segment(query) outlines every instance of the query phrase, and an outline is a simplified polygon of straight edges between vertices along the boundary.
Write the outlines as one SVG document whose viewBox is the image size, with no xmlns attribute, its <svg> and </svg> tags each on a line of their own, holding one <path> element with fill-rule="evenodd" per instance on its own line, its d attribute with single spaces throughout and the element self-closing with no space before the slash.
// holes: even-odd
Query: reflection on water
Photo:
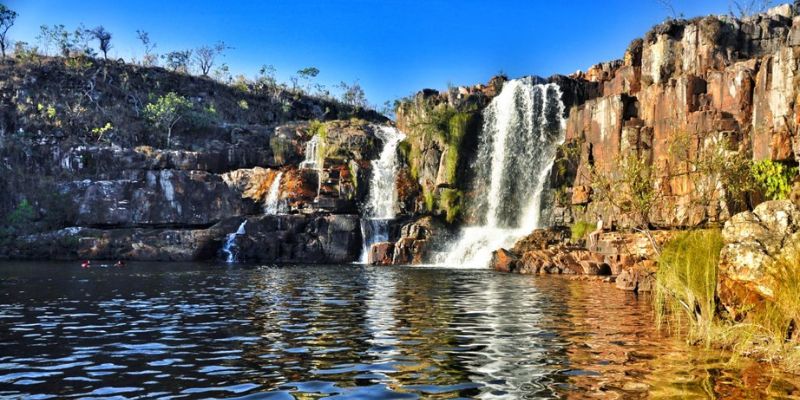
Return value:
<svg viewBox="0 0 800 400">
<path fill-rule="evenodd" d="M 329 396 L 341 398 L 585 398 L 800 398 L 800 380 L 752 362 L 729 363 L 724 353 L 695 349 L 654 332 L 649 302 L 603 284 L 499 274 L 490 271 L 359 267 L 355 266 L 234 268 L 205 265 L 138 264 L 122 270 L 98 269 L 88 271 L 66 264 L 1 264 L 0 269 L 0 396 L 62 397 L 66 395 L 126 398 L 181 396 L 185 398 L 231 397 L 284 399 Z"/>
</svg>

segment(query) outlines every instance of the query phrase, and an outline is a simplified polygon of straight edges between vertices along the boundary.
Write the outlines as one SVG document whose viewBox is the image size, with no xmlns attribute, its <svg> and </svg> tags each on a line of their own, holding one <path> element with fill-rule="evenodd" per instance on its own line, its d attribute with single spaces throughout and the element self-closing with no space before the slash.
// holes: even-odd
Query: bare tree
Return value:
<svg viewBox="0 0 800 400">
<path fill-rule="evenodd" d="M 110 42 L 112 38 L 112 34 L 106 30 L 103 26 L 99 26 L 89 31 L 93 38 L 98 40 L 100 50 L 103 54 L 104 59 L 108 59 L 108 52 L 112 46 Z"/>
<path fill-rule="evenodd" d="M 231 47 L 226 46 L 224 42 L 219 42 L 212 46 L 201 46 L 194 50 L 194 60 L 203 76 L 207 76 L 211 70 L 217 57 L 223 55 L 224 51 Z"/>
<path fill-rule="evenodd" d="M 740 1 L 736 0 L 731 0 L 729 6 L 729 12 L 733 17 L 744 18 L 758 14 L 767 11 L 770 7 L 772 3 L 772 0 L 744 0 Z"/>
<path fill-rule="evenodd" d="M 679 14 L 674 7 L 672 0 L 656 0 L 668 14 L 669 19 L 678 19 L 682 17 L 682 14 Z"/>
<path fill-rule="evenodd" d="M 145 49 L 145 53 L 142 60 L 142 65 L 149 66 L 154 66 L 157 62 L 158 56 L 153 52 L 157 45 L 153 42 L 151 40 L 148 32 L 141 30 L 136 30 L 137 37 L 143 45 Z"/>
<path fill-rule="evenodd" d="M 8 8 L 4 5 L 0 3 L 0 52 L 2 55 L 2 59 L 5 60 L 6 54 L 6 48 L 10 45 L 10 41 L 7 36 L 8 31 L 14 24 L 16 18 L 18 14 L 14 11 Z"/>
</svg>

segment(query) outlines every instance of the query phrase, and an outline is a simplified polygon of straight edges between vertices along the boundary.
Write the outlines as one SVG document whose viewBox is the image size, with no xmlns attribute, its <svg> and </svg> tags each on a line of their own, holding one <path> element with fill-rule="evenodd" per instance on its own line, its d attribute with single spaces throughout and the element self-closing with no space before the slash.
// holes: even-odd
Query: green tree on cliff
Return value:
<svg viewBox="0 0 800 400">
<path fill-rule="evenodd" d="M 170 144 L 172 131 L 175 125 L 189 114 L 192 108 L 190 100 L 173 92 L 170 92 L 165 95 L 160 97 L 155 101 L 146 105 L 143 112 L 144 117 L 156 128 L 166 130 L 167 135 L 166 140 L 167 148 Z"/>
<path fill-rule="evenodd" d="M 6 56 L 6 49 L 10 44 L 10 40 L 7 35 L 9 30 L 13 26 L 15 21 L 18 14 L 4 5 L 0 3 L 0 54 L 2 54 L 2 59 L 5 60 Z"/>
</svg>

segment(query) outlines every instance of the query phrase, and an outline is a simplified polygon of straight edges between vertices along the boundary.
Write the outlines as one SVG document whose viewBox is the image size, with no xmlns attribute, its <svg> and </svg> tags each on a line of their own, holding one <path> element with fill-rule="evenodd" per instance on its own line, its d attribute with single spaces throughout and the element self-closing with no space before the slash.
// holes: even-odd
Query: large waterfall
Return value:
<svg viewBox="0 0 800 400">
<path fill-rule="evenodd" d="M 383 143 L 383 148 L 378 160 L 373 162 L 369 189 L 368 200 L 364 208 L 361 223 L 364 245 L 361 258 L 362 263 L 366 264 L 369 250 L 372 244 L 389 240 L 388 226 L 390 221 L 395 218 L 395 205 L 397 201 L 397 196 L 395 184 L 397 173 L 397 149 L 399 144 L 406 136 L 394 127 L 381 127 L 376 133 Z"/>
<path fill-rule="evenodd" d="M 475 164 L 476 176 L 475 187 L 480 194 L 475 209 L 483 225 L 463 228 L 458 241 L 452 245 L 442 262 L 449 266 L 484 268 L 489 264 L 492 252 L 499 248 L 512 246 L 516 240 L 540 226 L 542 193 L 554 161 L 557 147 L 563 141 L 564 123 L 564 106 L 561 99 L 561 90 L 557 84 L 537 84 L 532 77 L 507 82 L 500 93 L 484 111 L 484 123 Z"/>
</svg>

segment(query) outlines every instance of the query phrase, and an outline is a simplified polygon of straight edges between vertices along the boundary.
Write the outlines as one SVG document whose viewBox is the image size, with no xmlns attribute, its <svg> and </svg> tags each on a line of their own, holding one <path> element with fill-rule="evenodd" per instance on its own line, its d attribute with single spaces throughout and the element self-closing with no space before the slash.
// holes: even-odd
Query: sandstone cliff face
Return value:
<svg viewBox="0 0 800 400">
<path fill-rule="evenodd" d="M 676 157 L 671 149 L 678 137 L 688 138 L 691 157 L 697 157 L 703 147 L 724 138 L 729 145 L 728 151 L 748 154 L 756 161 L 767 159 L 778 161 L 796 162 L 800 154 L 796 143 L 800 134 L 800 76 L 798 72 L 800 49 L 800 18 L 790 6 L 784 5 L 764 14 L 741 20 L 725 17 L 709 17 L 686 21 L 671 21 L 657 27 L 642 40 L 634 41 L 621 61 L 599 65 L 575 77 L 602 85 L 602 95 L 572 108 L 567 121 L 567 145 L 579 149 L 572 159 L 562 161 L 574 177 L 573 181 L 554 179 L 554 187 L 564 193 L 552 220 L 553 224 L 568 224 L 576 220 L 596 220 L 598 215 L 622 227 L 634 224 L 611 205 L 592 195 L 593 176 L 600 173 L 618 177 L 622 172 L 618 160 L 628 155 L 645 160 L 655 173 L 651 181 L 662 200 L 650 212 L 649 219 L 653 225 L 665 228 L 681 227 L 723 221 L 736 212 L 724 199 L 718 199 L 710 205 L 698 205 L 696 181 L 690 177 L 696 171 Z"/>
</svg>

